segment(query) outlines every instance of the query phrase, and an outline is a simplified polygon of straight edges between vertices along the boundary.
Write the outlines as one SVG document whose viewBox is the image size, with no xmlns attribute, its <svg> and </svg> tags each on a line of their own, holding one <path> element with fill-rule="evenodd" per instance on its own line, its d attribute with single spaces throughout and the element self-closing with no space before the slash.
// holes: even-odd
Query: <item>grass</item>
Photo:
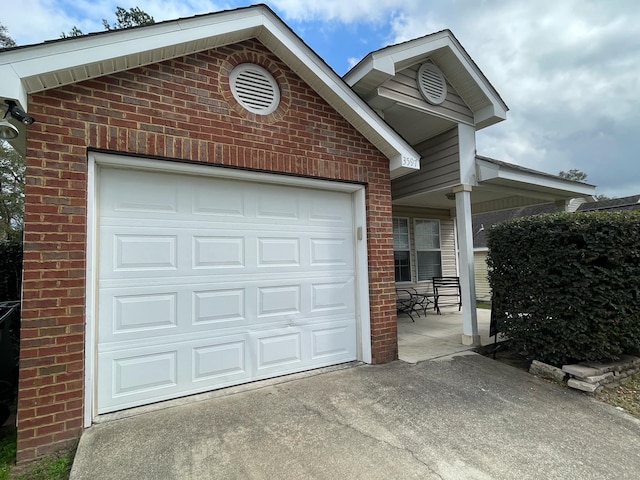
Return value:
<svg viewBox="0 0 640 480">
<path fill-rule="evenodd" d="M 74 452 L 68 452 L 57 455 L 46 457 L 35 463 L 22 468 L 15 468 L 14 465 L 16 453 L 16 433 L 15 428 L 5 427 L 0 428 L 0 480 L 68 480 L 73 460 Z"/>
<path fill-rule="evenodd" d="M 614 389 L 605 389 L 594 396 L 599 400 L 623 409 L 630 414 L 640 418 L 640 376 L 636 376 L 624 384 Z"/>
<path fill-rule="evenodd" d="M 0 480 L 7 480 L 9 477 L 10 469 L 15 459 L 16 453 L 16 434 L 15 429 L 8 428 L 0 428 Z"/>
<path fill-rule="evenodd" d="M 480 309 L 492 310 L 491 309 L 491 302 L 487 302 L 478 300 L 476 303 L 476 307 Z"/>
</svg>

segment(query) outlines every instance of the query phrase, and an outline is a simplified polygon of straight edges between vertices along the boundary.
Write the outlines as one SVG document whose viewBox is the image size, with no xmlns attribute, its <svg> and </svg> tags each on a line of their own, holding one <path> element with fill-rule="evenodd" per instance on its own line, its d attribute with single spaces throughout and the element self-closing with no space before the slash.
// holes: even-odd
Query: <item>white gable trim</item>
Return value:
<svg viewBox="0 0 640 480">
<path fill-rule="evenodd" d="M 0 98 L 15 98 L 26 110 L 28 94 L 62 86 L 238 42 L 255 37 L 280 58 L 389 159 L 392 179 L 419 168 L 420 156 L 390 127 L 316 54 L 265 5 L 251 7 L 160 23 L 148 26 L 103 33 L 9 50 L 0 54 L 0 74 L 4 80 L 0 90 Z"/>
<path fill-rule="evenodd" d="M 366 57 L 344 76 L 345 81 L 359 93 L 372 92 L 398 72 L 422 61 L 437 52 L 445 49 L 453 55 L 455 62 L 450 61 L 442 61 L 438 65 L 455 88 L 457 88 L 457 76 L 464 75 L 467 81 L 473 80 L 475 92 L 485 99 L 484 105 L 480 107 L 469 106 L 474 110 L 476 127 L 481 128 L 498 122 L 505 119 L 508 108 L 497 92 L 454 36 L 448 29 L 413 40 L 388 47 L 372 53 Z M 463 94 L 459 89 L 458 93 Z"/>
</svg>

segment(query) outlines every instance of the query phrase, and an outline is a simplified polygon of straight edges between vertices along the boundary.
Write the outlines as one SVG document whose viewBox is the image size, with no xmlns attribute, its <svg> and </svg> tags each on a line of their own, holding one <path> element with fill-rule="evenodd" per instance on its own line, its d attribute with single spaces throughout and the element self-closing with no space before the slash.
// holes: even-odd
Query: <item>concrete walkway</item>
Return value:
<svg viewBox="0 0 640 480">
<path fill-rule="evenodd" d="M 443 307 L 441 316 L 432 311 L 420 317 L 413 315 L 415 323 L 406 315 L 400 315 L 398 319 L 398 333 L 399 359 L 409 363 L 415 363 L 457 353 L 473 350 L 474 347 L 469 347 L 462 344 L 462 314 L 454 307 Z M 490 315 L 490 310 L 484 309 L 477 309 L 478 326 L 482 345 L 492 344 L 494 341 L 493 337 L 489 337 Z"/>
<path fill-rule="evenodd" d="M 400 361 L 378 366 L 363 365 L 314 372 L 217 392 L 218 397 L 96 425 L 84 432 L 73 468 L 71 480 L 144 479 L 447 479 L 636 479 L 640 470 L 640 421 L 579 393 L 542 381 L 528 374 L 479 355 L 467 353 L 411 365 Z"/>
</svg>

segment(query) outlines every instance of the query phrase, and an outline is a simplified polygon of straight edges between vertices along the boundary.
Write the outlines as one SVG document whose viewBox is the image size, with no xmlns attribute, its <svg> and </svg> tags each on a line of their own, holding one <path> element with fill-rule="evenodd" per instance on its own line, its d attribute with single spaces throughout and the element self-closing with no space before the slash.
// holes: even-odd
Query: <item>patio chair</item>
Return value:
<svg viewBox="0 0 640 480">
<path fill-rule="evenodd" d="M 419 310 L 421 308 L 425 316 L 427 315 L 427 308 L 430 308 L 430 304 L 434 304 L 434 295 L 424 292 L 423 293 L 419 292 L 414 288 L 407 288 L 408 291 L 413 295 L 415 303 L 414 310 L 420 317 Z"/>
<path fill-rule="evenodd" d="M 416 310 L 416 305 L 417 299 L 409 289 L 396 289 L 396 299 L 397 313 L 402 314 L 402 313 L 406 314 L 410 317 L 413 322 L 416 322 L 412 314 L 414 313 L 420 316 Z"/>
<path fill-rule="evenodd" d="M 434 303 L 434 308 L 438 314 L 441 314 L 440 306 L 447 305 L 457 305 L 460 312 L 462 304 L 461 297 L 461 290 L 459 277 L 433 277 Z"/>
</svg>

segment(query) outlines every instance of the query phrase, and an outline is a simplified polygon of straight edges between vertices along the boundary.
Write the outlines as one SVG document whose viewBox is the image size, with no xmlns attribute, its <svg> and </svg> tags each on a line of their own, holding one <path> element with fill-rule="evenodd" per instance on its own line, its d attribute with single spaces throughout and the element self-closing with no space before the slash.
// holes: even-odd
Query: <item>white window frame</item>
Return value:
<svg viewBox="0 0 640 480">
<path fill-rule="evenodd" d="M 442 252 L 442 232 L 441 223 L 439 219 L 419 218 L 413 218 L 413 244 L 415 267 L 415 273 L 416 283 L 432 282 L 431 278 L 420 280 L 418 252 L 438 252 L 440 259 L 440 277 L 443 271 Z M 417 239 L 417 230 L 416 226 L 418 222 L 435 222 L 438 227 L 438 240 L 439 248 L 419 249 L 419 243 Z"/>
<path fill-rule="evenodd" d="M 394 280 L 395 278 L 395 252 L 406 251 L 408 252 L 409 266 L 409 279 L 407 280 L 396 281 L 396 283 L 401 284 L 407 284 L 412 283 L 413 279 L 413 271 L 411 263 L 413 258 L 412 251 L 412 247 L 411 243 L 412 237 L 411 226 L 412 224 L 409 217 L 397 217 L 392 217 L 392 221 L 394 224 L 396 220 L 402 220 L 406 222 L 407 230 L 407 238 L 408 250 L 396 250 L 394 240 L 393 252 L 394 250 Z M 392 232 L 394 227 L 396 225 L 392 225 Z M 394 234 L 395 237 L 395 231 Z"/>
</svg>

